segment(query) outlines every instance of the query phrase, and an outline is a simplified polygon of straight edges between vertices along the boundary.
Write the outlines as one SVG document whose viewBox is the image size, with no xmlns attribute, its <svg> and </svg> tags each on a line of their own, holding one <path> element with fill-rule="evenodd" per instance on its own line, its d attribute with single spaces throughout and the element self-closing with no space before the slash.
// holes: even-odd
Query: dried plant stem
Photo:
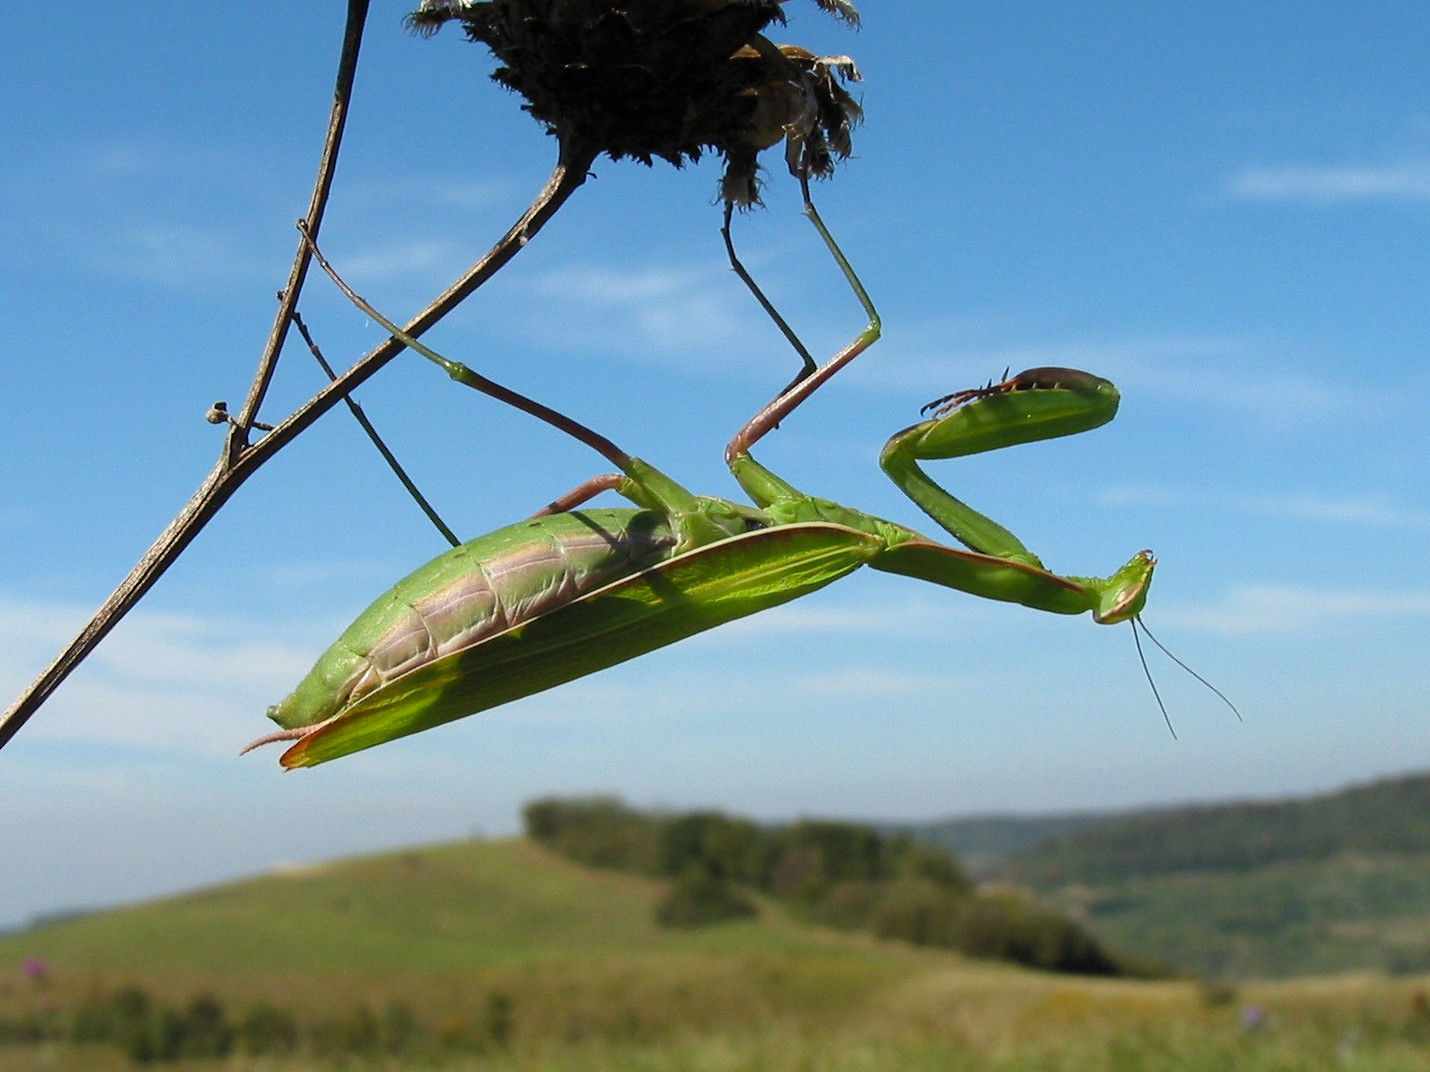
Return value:
<svg viewBox="0 0 1430 1072">
<path fill-rule="evenodd" d="M 301 238 L 275 324 L 242 410 L 231 425 L 221 457 L 195 494 L 70 644 L 0 718 L 0 748 L 5 746 L 62 682 L 140 600 L 249 476 L 281 449 L 405 348 L 403 343 L 391 338 L 379 345 L 255 443 L 249 443 L 257 412 L 271 379 L 310 261 L 310 246 Z M 404 327 L 404 333 L 415 338 L 434 325 L 515 256 L 584 181 L 596 153 L 565 140 L 561 156 L 545 187 L 513 227 L 470 269 Z M 331 119 L 306 224 L 309 233 L 315 233 L 327 200 L 351 92 L 368 0 L 351 0 Z"/>
<path fill-rule="evenodd" d="M 333 181 L 356 73 L 369 0 L 349 0 L 347 18 L 335 85 L 333 106 L 307 214 L 310 230 L 315 233 L 319 230 Z M 226 448 L 231 461 L 248 448 L 248 436 L 273 376 L 311 261 L 306 242 L 300 242 L 295 254 L 288 283 L 281 293 L 279 308 L 247 397 L 235 422 L 231 427 Z"/>
</svg>

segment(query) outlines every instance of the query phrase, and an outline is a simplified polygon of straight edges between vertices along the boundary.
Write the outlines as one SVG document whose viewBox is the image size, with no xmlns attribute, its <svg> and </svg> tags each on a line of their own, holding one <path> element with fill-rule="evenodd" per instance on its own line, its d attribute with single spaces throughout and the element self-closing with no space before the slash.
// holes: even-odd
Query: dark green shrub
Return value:
<svg viewBox="0 0 1430 1072">
<path fill-rule="evenodd" d="M 378 1045 L 382 1052 L 394 1055 L 411 1053 L 422 1048 L 427 1040 L 410 1007 L 405 1002 L 391 1001 L 385 1009 L 378 1026 Z"/>
<path fill-rule="evenodd" d="M 816 900 L 832 883 L 848 880 L 875 880 L 890 877 L 892 859 L 888 843 L 874 828 L 861 824 L 825 821 L 805 820 L 779 831 L 767 841 L 761 873 L 763 887 L 778 896 L 798 900 Z"/>
<path fill-rule="evenodd" d="M 954 894 L 969 894 L 973 892 L 973 883 L 964 872 L 953 854 L 944 849 L 920 845 L 906 840 L 901 843 L 896 842 L 894 849 L 894 870 L 897 876 L 929 880 Z"/>
<path fill-rule="evenodd" d="M 802 914 L 811 922 L 847 930 L 861 929 L 870 926 L 872 913 L 883 894 L 884 884 L 871 880 L 851 880 L 834 883 L 826 888 L 819 898 L 805 903 Z"/>
<path fill-rule="evenodd" d="M 153 1004 L 147 993 L 138 987 L 129 987 L 107 995 L 94 994 L 87 997 L 77 1006 L 71 1019 L 70 1036 L 74 1042 L 113 1042 L 124 1044 L 138 1033 L 146 1031 Z"/>
<path fill-rule="evenodd" d="M 179 1019 L 178 1058 L 214 1058 L 226 1056 L 233 1048 L 235 1033 L 220 1002 L 210 995 L 200 995 L 192 1000 Z"/>
<path fill-rule="evenodd" d="M 63 1038 L 66 1032 L 66 1025 L 55 1009 L 27 1009 L 8 1014 L 0 1014 L 0 1044 L 30 1044 L 55 1040 Z"/>
<path fill-rule="evenodd" d="M 648 874 L 659 873 L 659 825 L 657 820 L 628 807 L 615 798 L 594 797 L 573 799 L 546 798 L 529 803 L 523 810 L 524 824 L 528 836 L 572 860 L 591 866 Z"/>
<path fill-rule="evenodd" d="M 483 1028 L 482 1033 L 484 1040 L 496 1048 L 503 1049 L 509 1046 L 513 1035 L 515 1026 L 514 1013 L 514 1000 L 508 993 L 494 990 L 488 997 L 483 1017 Z"/>
<path fill-rule="evenodd" d="M 351 1055 L 375 1055 L 379 1050 L 380 1028 L 376 1015 L 364 1005 L 345 1017 L 331 1017 L 314 1021 L 309 1028 L 309 1044 L 315 1054 L 324 1057 L 333 1057 Z"/>
<path fill-rule="evenodd" d="M 869 926 L 878 937 L 897 939 L 916 944 L 947 947 L 953 944 L 954 930 L 961 900 L 944 885 L 932 879 L 911 875 L 882 884 L 880 895 L 870 911 Z"/>
<path fill-rule="evenodd" d="M 718 878 L 736 882 L 752 882 L 757 879 L 762 836 L 758 827 L 750 821 L 734 819 L 717 812 L 700 812 L 678 816 L 661 824 L 659 835 L 659 863 L 661 874 L 678 877 L 693 867 L 702 868 Z"/>
<path fill-rule="evenodd" d="M 292 1053 L 297 1049 L 300 1035 L 297 1021 L 290 1012 L 265 1002 L 257 1002 L 248 1007 L 236 1028 L 236 1042 L 239 1049 L 250 1055 L 282 1055 Z"/>
<path fill-rule="evenodd" d="M 131 999 L 130 1015 L 122 1023 L 122 1036 L 115 1039 L 129 1058 L 137 1063 L 170 1062 L 188 1058 L 216 1058 L 225 1056 L 232 1051 L 235 1033 L 217 999 L 206 994 L 195 998 L 184 1011 L 165 1006 L 153 1007 L 148 1002 Z"/>
<path fill-rule="evenodd" d="M 952 946 L 973 956 L 1006 960 L 1049 970 L 1092 975 L 1119 975 L 1119 966 L 1086 930 L 1072 921 L 1010 895 L 970 897 L 962 901 L 952 936 Z"/>
<path fill-rule="evenodd" d="M 785 900 L 812 903 L 820 899 L 828 889 L 830 884 L 824 866 L 823 858 L 816 846 L 796 842 L 779 845 L 770 851 L 761 876 L 761 886 L 775 897 Z"/>
<path fill-rule="evenodd" d="M 697 927 L 756 915 L 756 909 L 752 902 L 725 880 L 694 866 L 675 880 L 669 893 L 656 906 L 656 921 L 662 925 L 670 927 Z"/>
</svg>

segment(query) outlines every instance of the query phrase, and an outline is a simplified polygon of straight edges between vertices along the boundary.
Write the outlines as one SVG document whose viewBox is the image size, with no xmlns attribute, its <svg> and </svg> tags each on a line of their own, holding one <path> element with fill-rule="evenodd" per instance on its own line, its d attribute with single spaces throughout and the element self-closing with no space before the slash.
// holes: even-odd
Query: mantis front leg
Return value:
<svg viewBox="0 0 1430 1072">
<path fill-rule="evenodd" d="M 1047 571 L 1040 559 L 1006 528 L 951 495 L 922 471 L 919 460 L 955 458 L 1018 444 L 1086 432 L 1108 423 L 1117 413 L 1120 397 L 1113 383 L 1088 373 L 1064 368 L 1038 368 L 1017 374 L 1001 383 L 956 394 L 940 401 L 943 415 L 905 429 L 888 440 L 879 460 L 886 473 L 927 515 L 976 554 L 970 555 L 917 540 L 897 547 L 873 566 L 968 590 L 971 571 L 997 590 L 1016 594 L 994 595 L 1046 610 L 1076 613 L 1090 609 L 1098 622 L 1110 624 L 1135 618 L 1145 602 L 1156 560 L 1144 549 L 1108 578 L 1060 576 Z"/>
<path fill-rule="evenodd" d="M 1001 383 L 956 394 L 940 401 L 944 415 L 919 423 L 890 437 L 881 453 L 880 464 L 890 479 L 929 516 L 967 547 L 983 553 L 1040 566 L 1039 560 L 1011 532 L 948 493 L 925 473 L 918 463 L 922 459 L 942 460 L 1092 430 L 1114 419 L 1120 402 L 1120 394 L 1111 382 L 1083 371 L 1061 368 L 1039 368 L 1023 372 Z"/>
</svg>

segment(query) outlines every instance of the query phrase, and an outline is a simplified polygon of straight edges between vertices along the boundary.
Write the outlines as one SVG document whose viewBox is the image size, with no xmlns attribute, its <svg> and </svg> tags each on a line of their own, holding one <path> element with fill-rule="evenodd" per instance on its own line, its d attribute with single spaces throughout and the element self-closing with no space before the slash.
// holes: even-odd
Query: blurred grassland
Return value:
<svg viewBox="0 0 1430 1072">
<path fill-rule="evenodd" d="M 1430 980 L 1362 975 L 1256 984 L 1225 991 L 1189 980 L 1145 982 L 1050 975 L 805 925 L 765 902 L 757 919 L 692 930 L 665 929 L 652 922 L 661 883 L 577 866 L 522 840 L 457 843 L 276 873 L 184 896 L 75 919 L 0 939 L 0 1017 L 31 1007 L 68 1008 L 95 994 L 133 985 L 174 1004 L 210 993 L 234 1011 L 261 1000 L 308 1019 L 403 1002 L 435 1035 L 459 1035 L 480 1020 L 495 994 L 511 1006 L 510 1038 L 478 1052 L 352 1058 L 349 1067 L 544 1071 L 572 1069 L 879 1072 L 887 1070 L 1277 1070 L 1355 1069 L 1414 1072 L 1430 1069 L 1430 1016 L 1414 1005 Z M 0 1048 L 0 1071 L 134 1068 L 112 1048 L 45 1043 Z M 181 1067 L 294 1071 L 336 1067 L 330 1060 L 232 1056 L 219 1061 L 187 1061 Z M 45 981 L 24 979 L 18 967 L 33 957 L 45 965 Z M 1240 1018 L 1251 1004 L 1264 1010 L 1260 1027 L 1248 1029 Z"/>
</svg>

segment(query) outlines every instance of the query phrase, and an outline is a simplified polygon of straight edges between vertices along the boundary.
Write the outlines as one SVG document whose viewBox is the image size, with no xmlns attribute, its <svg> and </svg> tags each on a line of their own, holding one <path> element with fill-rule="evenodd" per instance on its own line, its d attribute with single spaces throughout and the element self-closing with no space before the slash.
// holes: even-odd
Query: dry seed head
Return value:
<svg viewBox="0 0 1430 1072">
<path fill-rule="evenodd" d="M 470 40 L 487 44 L 501 64 L 491 77 L 526 98 L 525 108 L 557 137 L 568 156 L 633 158 L 649 165 L 657 157 L 678 167 L 712 150 L 728 161 L 721 197 L 745 207 L 758 201 L 757 153 L 785 139 L 790 168 L 800 175 L 827 176 L 850 151 L 849 129 L 860 120 L 860 108 L 840 82 L 858 80 L 858 73 L 849 57 L 818 57 L 800 46 L 775 46 L 761 33 L 771 24 L 785 22 L 780 0 L 424 0 L 406 21 L 413 30 L 429 35 L 451 20 L 460 24 Z M 818 7 L 857 27 L 858 14 L 850 0 L 814 0 Z"/>
</svg>

